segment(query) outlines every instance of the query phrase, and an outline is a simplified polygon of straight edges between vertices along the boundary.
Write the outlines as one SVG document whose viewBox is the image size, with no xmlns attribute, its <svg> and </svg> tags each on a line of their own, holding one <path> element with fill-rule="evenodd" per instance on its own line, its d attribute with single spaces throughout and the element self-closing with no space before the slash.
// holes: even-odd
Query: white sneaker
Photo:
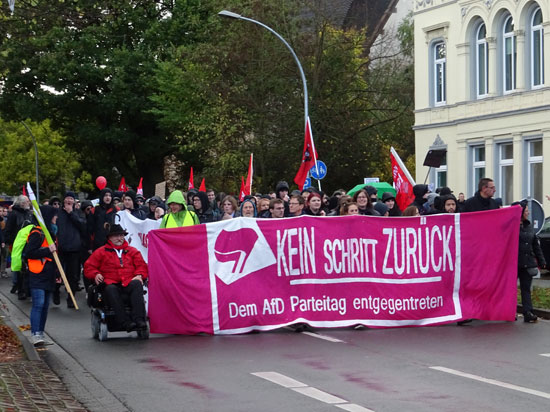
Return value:
<svg viewBox="0 0 550 412">
<path fill-rule="evenodd" d="M 37 334 L 33 334 L 31 337 L 31 340 L 34 346 L 36 347 L 43 346 L 44 344 L 44 340 L 41 335 Z"/>
<path fill-rule="evenodd" d="M 43 342 L 42 345 L 53 345 L 54 343 L 54 342 L 46 338 L 43 332 L 39 332 L 39 336 L 40 336 Z"/>
</svg>

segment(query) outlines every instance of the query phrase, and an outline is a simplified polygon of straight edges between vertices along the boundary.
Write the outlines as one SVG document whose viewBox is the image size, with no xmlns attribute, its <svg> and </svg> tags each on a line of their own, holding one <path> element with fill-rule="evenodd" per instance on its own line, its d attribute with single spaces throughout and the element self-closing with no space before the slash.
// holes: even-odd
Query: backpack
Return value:
<svg viewBox="0 0 550 412">
<path fill-rule="evenodd" d="M 36 227 L 31 224 L 26 226 L 19 230 L 14 241 L 12 250 L 11 255 L 11 271 L 21 271 L 23 264 L 23 250 L 27 244 L 27 240 L 31 231 Z"/>
</svg>

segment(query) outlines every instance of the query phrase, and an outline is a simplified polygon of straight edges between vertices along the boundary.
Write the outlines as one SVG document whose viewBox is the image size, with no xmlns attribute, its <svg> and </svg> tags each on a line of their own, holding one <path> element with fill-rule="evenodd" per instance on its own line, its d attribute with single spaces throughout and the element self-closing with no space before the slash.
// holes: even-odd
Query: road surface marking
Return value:
<svg viewBox="0 0 550 412">
<path fill-rule="evenodd" d="M 335 406 L 341 409 L 345 410 L 349 412 L 374 412 L 373 410 L 365 408 L 359 405 L 355 404 L 340 404 Z"/>
<path fill-rule="evenodd" d="M 277 384 L 293 391 L 320 401 L 324 403 L 333 405 L 341 409 L 351 412 L 375 412 L 356 404 L 352 404 L 343 399 L 326 392 L 310 386 L 277 372 L 269 371 L 271 372 L 258 372 L 250 373 L 253 375 Z"/>
<path fill-rule="evenodd" d="M 492 379 L 486 378 L 480 376 L 467 373 L 456 370 L 451 369 L 444 367 L 437 366 L 433 366 L 429 368 L 432 369 L 463 377 L 482 382 L 521 392 L 545 398 L 550 400 L 550 393 L 540 391 L 523 387 Z"/>
<path fill-rule="evenodd" d="M 320 390 L 313 387 L 306 387 L 304 388 L 292 388 L 292 390 L 325 403 L 332 404 L 338 404 L 347 403 L 347 401 L 343 399 L 330 394 L 326 392 Z"/>
<path fill-rule="evenodd" d="M 540 354 L 540 356 L 549 357 L 550 357 L 550 353 L 546 353 L 544 354 Z"/>
<path fill-rule="evenodd" d="M 336 343 L 345 343 L 344 341 L 328 336 L 306 331 L 300 333 L 317 338 L 325 340 Z"/>
<path fill-rule="evenodd" d="M 284 375 L 280 374 L 276 372 L 257 372 L 252 374 L 259 377 L 277 384 L 286 388 L 295 388 L 306 387 L 309 386 Z"/>
</svg>

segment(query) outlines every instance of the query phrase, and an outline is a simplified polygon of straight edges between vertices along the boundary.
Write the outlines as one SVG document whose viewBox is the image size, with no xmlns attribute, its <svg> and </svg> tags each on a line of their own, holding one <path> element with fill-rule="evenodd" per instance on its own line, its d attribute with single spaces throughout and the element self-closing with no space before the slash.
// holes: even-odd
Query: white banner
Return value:
<svg viewBox="0 0 550 412">
<path fill-rule="evenodd" d="M 160 228 L 161 219 L 157 220 L 148 219 L 142 220 L 136 218 L 126 211 L 118 211 L 114 222 L 121 225 L 128 233 L 126 239 L 129 245 L 138 249 L 141 253 L 146 263 L 148 260 L 148 232 L 151 230 Z"/>
</svg>

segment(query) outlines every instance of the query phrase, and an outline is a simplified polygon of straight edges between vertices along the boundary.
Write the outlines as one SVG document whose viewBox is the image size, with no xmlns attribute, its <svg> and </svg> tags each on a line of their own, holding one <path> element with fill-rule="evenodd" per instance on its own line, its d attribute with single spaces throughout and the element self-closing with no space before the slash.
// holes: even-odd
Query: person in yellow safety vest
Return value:
<svg viewBox="0 0 550 412">
<path fill-rule="evenodd" d="M 196 225 L 200 224 L 198 217 L 194 212 L 188 210 L 185 199 L 182 192 L 180 190 L 176 190 L 171 193 L 166 202 L 169 208 L 170 212 L 164 215 L 161 223 L 160 228 L 171 228 Z"/>
<path fill-rule="evenodd" d="M 47 239 L 40 226 L 35 226 L 30 232 L 23 253 L 28 263 L 29 284 L 32 300 L 32 305 L 30 317 L 32 340 L 34 346 L 48 345 L 53 343 L 44 337 L 44 332 L 50 299 L 55 289 L 56 285 L 57 270 L 53 257 L 53 253 L 56 249 L 55 243 L 48 245 Z M 47 228 L 54 240 L 57 230 L 56 224 L 58 209 L 51 206 L 40 206 L 41 213 Z"/>
</svg>

